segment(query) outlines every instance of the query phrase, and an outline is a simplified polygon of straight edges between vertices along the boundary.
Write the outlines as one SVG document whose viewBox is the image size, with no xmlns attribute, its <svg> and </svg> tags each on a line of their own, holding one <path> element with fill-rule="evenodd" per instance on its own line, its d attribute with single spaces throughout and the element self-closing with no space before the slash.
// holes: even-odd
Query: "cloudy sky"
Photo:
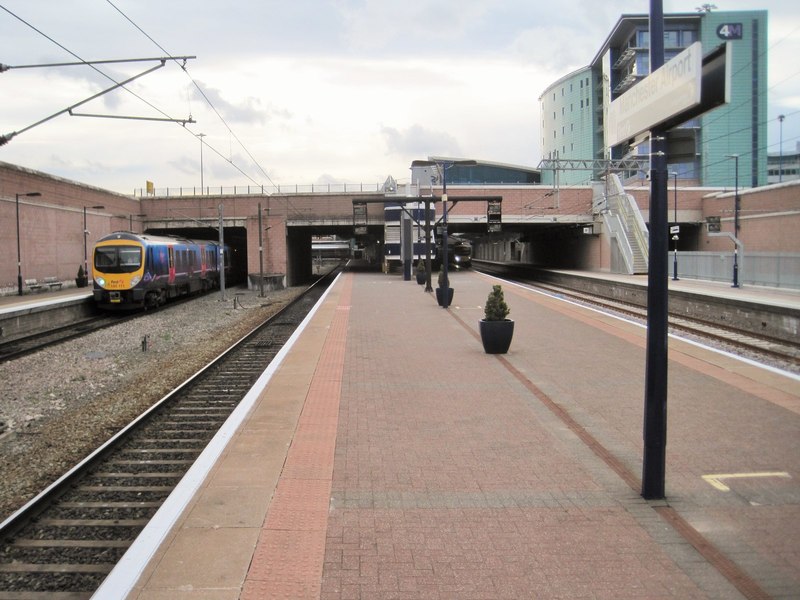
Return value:
<svg viewBox="0 0 800 600">
<path fill-rule="evenodd" d="M 103 74 L 119 82 L 160 63 L 99 64 L 100 73 L 88 67 L 15 68 L 60 62 L 194 55 L 184 70 L 175 62 L 75 109 L 76 113 L 183 119 L 194 118 L 194 124 L 91 118 L 63 114 L 19 134 L 0 149 L 0 160 L 129 194 L 153 180 L 157 189 L 200 186 L 201 143 L 198 134 L 204 134 L 202 179 L 206 186 L 280 185 L 337 182 L 377 184 L 391 175 L 400 181 L 408 180 L 410 161 L 437 154 L 532 166 L 540 161 L 538 96 L 554 80 L 590 62 L 621 14 L 648 13 L 649 0 L 618 2 L 567 0 L 554 4 L 540 0 L 269 0 L 230 2 L 189 0 L 0 0 L 0 63 L 16 67 L 0 75 L 0 135 L 20 131 L 113 85 Z M 784 114 L 784 151 L 794 150 L 800 138 L 800 9 L 796 0 L 745 1 L 717 0 L 719 10 L 769 9 L 769 151 L 778 152 L 780 130 L 776 116 Z M 664 0 L 664 12 L 694 12 L 700 1 Z"/>
</svg>

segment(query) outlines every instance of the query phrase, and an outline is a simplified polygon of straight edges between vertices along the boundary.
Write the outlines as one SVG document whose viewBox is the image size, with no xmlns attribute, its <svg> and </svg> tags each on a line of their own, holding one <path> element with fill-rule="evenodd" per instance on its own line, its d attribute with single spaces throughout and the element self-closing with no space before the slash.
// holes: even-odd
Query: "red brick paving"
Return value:
<svg viewBox="0 0 800 600">
<path fill-rule="evenodd" d="M 482 316 L 479 308 L 492 284 L 478 275 L 460 272 L 453 277 L 456 294 L 452 309 L 443 311 L 421 287 L 396 277 L 374 274 L 349 275 L 335 316 L 287 460 L 241 598 L 405 599 L 570 598 L 742 598 L 717 564 L 709 563 L 658 511 L 680 513 L 701 539 L 718 544 L 741 575 L 752 578 L 750 591 L 788 598 L 800 587 L 797 497 L 798 456 L 790 440 L 799 430 L 796 415 L 780 407 L 797 401 L 796 384 L 778 390 L 739 371 L 726 380 L 725 373 L 737 369 L 721 359 L 696 356 L 671 342 L 671 428 L 667 502 L 644 502 L 635 490 L 640 466 L 643 332 L 603 317 L 595 317 L 517 289 L 505 290 L 517 326 L 511 352 L 503 359 L 486 355 L 468 328 Z M 766 512 L 712 489 L 699 477 L 718 465 L 731 469 L 758 468 L 751 456 L 762 457 L 796 477 L 769 492 L 774 505 Z M 746 550 L 725 534 L 731 514 L 761 514 L 757 529 L 743 531 Z M 773 432 L 759 449 L 750 446 L 747 428 Z M 725 428 L 738 432 L 730 440 Z M 724 403 L 736 402 L 733 413 Z"/>
</svg>

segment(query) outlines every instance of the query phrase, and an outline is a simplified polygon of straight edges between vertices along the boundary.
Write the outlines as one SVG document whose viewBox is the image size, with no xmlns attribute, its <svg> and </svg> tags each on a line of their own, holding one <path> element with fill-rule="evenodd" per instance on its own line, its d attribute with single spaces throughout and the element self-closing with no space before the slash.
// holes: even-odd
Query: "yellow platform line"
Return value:
<svg viewBox="0 0 800 600">
<path fill-rule="evenodd" d="M 750 473 L 711 474 L 701 476 L 705 481 L 717 489 L 724 492 L 730 491 L 730 487 L 721 482 L 725 479 L 760 478 L 769 477 L 790 478 L 790 475 L 786 472 L 752 472 Z"/>
</svg>

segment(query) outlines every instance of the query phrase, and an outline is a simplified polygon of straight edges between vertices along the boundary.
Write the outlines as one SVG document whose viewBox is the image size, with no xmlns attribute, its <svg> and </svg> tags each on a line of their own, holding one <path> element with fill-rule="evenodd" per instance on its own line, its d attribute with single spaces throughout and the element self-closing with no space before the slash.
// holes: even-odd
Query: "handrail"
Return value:
<svg viewBox="0 0 800 600">
<path fill-rule="evenodd" d="M 200 186 L 170 188 L 154 188 L 148 192 L 147 188 L 134 188 L 134 197 L 146 198 L 151 197 L 213 196 L 229 196 L 256 195 L 263 196 L 277 194 L 338 193 L 354 193 L 358 192 L 377 193 L 384 193 L 384 183 L 360 183 L 329 183 L 289 184 L 266 186 Z"/>
</svg>

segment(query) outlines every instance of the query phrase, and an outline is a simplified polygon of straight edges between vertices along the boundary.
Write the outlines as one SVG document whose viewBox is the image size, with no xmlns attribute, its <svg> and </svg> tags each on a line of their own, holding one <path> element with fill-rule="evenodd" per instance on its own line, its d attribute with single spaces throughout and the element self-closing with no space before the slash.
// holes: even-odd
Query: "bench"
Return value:
<svg viewBox="0 0 800 600">
<path fill-rule="evenodd" d="M 35 279 L 26 279 L 25 284 L 28 289 L 32 291 L 35 291 L 41 288 L 43 286 Z"/>
<path fill-rule="evenodd" d="M 44 280 L 44 284 L 48 286 L 51 290 L 54 289 L 61 289 L 63 282 L 58 280 L 56 277 L 46 277 Z"/>
</svg>

